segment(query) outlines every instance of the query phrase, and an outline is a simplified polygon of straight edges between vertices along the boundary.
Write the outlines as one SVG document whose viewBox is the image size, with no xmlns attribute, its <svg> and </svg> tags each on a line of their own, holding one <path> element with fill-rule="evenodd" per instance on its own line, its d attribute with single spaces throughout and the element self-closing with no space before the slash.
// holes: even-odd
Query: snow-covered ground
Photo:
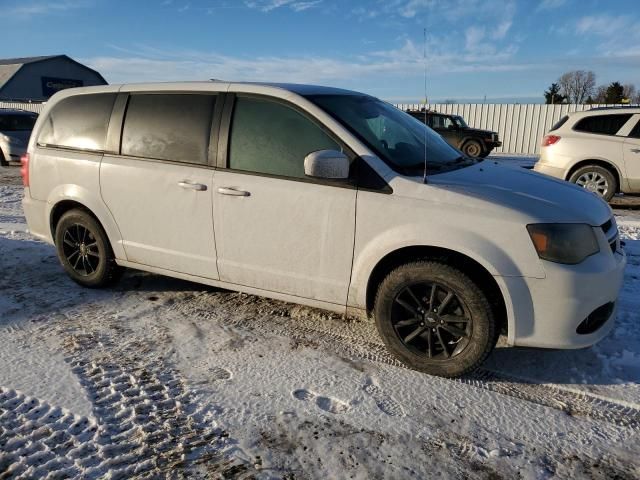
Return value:
<svg viewBox="0 0 640 480">
<path fill-rule="evenodd" d="M 640 465 L 640 212 L 616 211 L 629 258 L 615 331 L 595 347 L 575 352 L 498 348 L 480 372 L 462 380 L 445 380 L 405 369 L 386 353 L 371 322 L 344 319 L 325 312 L 139 272 L 129 272 L 115 288 L 99 291 L 80 288 L 66 277 L 56 259 L 54 249 L 28 236 L 22 212 L 18 168 L 0 169 L 0 476 L 37 477 L 129 478 L 133 476 L 223 478 L 639 478 Z"/>
</svg>

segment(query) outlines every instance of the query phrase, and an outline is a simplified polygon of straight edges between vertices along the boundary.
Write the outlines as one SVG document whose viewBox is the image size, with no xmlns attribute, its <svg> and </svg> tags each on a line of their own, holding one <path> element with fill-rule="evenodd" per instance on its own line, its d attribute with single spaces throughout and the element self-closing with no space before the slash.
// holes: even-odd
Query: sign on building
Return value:
<svg viewBox="0 0 640 480">
<path fill-rule="evenodd" d="M 57 92 L 64 89 L 84 86 L 82 80 L 69 79 L 50 77 L 41 77 L 42 85 L 42 90 L 43 96 L 48 98 Z"/>
</svg>

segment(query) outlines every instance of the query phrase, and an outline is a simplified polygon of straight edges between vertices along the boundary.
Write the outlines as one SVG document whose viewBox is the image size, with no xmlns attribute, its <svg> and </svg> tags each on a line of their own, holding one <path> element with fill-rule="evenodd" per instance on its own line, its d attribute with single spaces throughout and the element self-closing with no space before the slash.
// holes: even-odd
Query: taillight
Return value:
<svg viewBox="0 0 640 480">
<path fill-rule="evenodd" d="M 558 142 L 561 138 L 560 136 L 554 135 L 546 135 L 543 139 L 541 145 L 543 147 L 549 146 L 554 144 Z"/>
<path fill-rule="evenodd" d="M 21 162 L 21 170 L 20 168 L 23 183 L 24 187 L 29 187 L 29 154 L 27 153 L 22 156 L 20 160 Z"/>
</svg>

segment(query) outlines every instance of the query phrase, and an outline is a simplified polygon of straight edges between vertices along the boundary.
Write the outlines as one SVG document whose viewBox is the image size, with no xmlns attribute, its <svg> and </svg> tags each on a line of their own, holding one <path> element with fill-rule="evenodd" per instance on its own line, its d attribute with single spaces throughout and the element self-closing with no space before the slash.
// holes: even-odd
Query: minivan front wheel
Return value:
<svg viewBox="0 0 640 480">
<path fill-rule="evenodd" d="M 473 140 L 469 140 L 464 143 L 462 147 L 462 151 L 469 157 L 473 158 L 477 158 L 482 156 L 483 150 L 482 146 L 479 141 Z"/>
<path fill-rule="evenodd" d="M 392 271 L 380 285 L 376 299 L 374 314 L 378 331 L 390 352 L 410 367 L 430 374 L 447 377 L 456 377 L 474 370 L 485 360 L 494 347 L 497 340 L 497 330 L 489 302 L 478 285 L 462 272 L 448 265 L 437 262 L 421 261 L 403 265 Z"/>
<path fill-rule="evenodd" d="M 615 176 L 607 169 L 598 165 L 587 165 L 578 169 L 570 176 L 569 181 L 590 191 L 598 195 L 608 202 L 612 199 L 617 190 L 618 186 Z"/>
<path fill-rule="evenodd" d="M 91 288 L 97 288 L 105 286 L 117 280 L 121 271 L 117 265 L 106 234 L 101 226 L 93 217 L 83 210 L 74 209 L 63 214 L 56 227 L 55 234 L 55 241 L 58 257 L 67 274 L 77 283 L 83 286 Z"/>
</svg>

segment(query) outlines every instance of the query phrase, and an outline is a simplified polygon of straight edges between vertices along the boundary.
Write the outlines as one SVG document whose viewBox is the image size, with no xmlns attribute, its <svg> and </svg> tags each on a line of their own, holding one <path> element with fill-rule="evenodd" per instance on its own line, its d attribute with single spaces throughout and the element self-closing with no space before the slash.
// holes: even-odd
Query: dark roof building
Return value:
<svg viewBox="0 0 640 480">
<path fill-rule="evenodd" d="M 29 57 L 8 59 L 0 59 L 0 100 L 27 100 L 44 101 L 58 91 L 67 88 L 107 84 L 106 80 L 96 71 L 76 61 L 65 55 Z"/>
</svg>

